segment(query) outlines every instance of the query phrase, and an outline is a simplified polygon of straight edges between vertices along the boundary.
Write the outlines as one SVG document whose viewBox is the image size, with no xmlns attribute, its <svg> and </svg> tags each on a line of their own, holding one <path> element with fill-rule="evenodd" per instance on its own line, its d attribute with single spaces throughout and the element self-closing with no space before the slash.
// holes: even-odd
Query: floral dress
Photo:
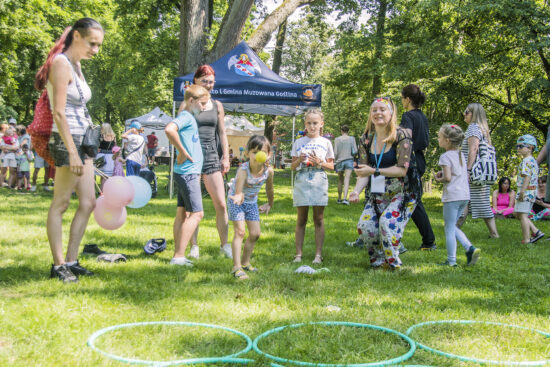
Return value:
<svg viewBox="0 0 550 367">
<path fill-rule="evenodd" d="M 399 246 L 406 225 L 412 214 L 416 205 L 416 196 L 409 187 L 411 186 L 408 177 L 385 177 L 385 193 L 370 193 L 370 185 L 367 186 L 366 204 L 358 222 L 357 227 L 360 237 L 366 245 L 372 267 L 387 266 L 393 269 L 400 267 L 402 263 L 399 257 Z M 389 151 L 385 153 L 389 158 L 380 168 L 395 166 L 409 168 L 412 145 L 410 138 L 403 129 L 397 129 L 397 138 Z M 361 163 L 375 167 L 370 150 L 373 134 L 361 136 Z"/>
</svg>

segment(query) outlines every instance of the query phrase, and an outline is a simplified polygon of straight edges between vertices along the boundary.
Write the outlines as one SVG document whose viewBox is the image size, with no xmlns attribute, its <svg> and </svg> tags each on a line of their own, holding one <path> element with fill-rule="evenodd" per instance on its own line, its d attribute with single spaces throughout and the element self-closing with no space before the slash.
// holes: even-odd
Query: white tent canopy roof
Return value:
<svg viewBox="0 0 550 367">
<path fill-rule="evenodd" d="M 132 121 L 136 120 L 142 124 L 142 127 L 147 128 L 154 130 L 163 130 L 167 123 L 171 122 L 173 119 L 171 116 L 163 112 L 159 107 L 155 107 L 153 110 L 146 114 L 141 116 L 132 118 L 125 121 L 126 128 L 130 125 Z"/>
<path fill-rule="evenodd" d="M 264 127 L 257 127 L 253 125 L 250 121 L 243 116 L 225 115 L 225 124 L 226 134 L 230 136 L 242 136 L 263 135 L 264 131 Z"/>
</svg>

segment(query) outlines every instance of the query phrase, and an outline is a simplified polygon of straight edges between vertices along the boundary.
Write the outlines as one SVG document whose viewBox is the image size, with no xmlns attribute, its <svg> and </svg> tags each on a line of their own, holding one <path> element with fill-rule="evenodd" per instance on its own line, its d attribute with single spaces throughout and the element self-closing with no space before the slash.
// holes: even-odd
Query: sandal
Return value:
<svg viewBox="0 0 550 367">
<path fill-rule="evenodd" d="M 107 252 L 100 249 L 97 244 L 86 244 L 83 249 L 82 254 L 95 255 L 99 255 L 106 254 Z"/>
<path fill-rule="evenodd" d="M 242 266 L 242 269 L 247 272 L 251 272 L 255 273 L 259 271 L 259 269 L 255 267 L 250 264 L 246 266 Z"/>
<path fill-rule="evenodd" d="M 159 238 L 157 239 L 152 239 L 148 241 L 144 247 L 144 252 L 149 255 L 152 255 L 157 252 L 161 252 L 165 250 L 166 248 L 166 240 L 163 238 Z"/>
<path fill-rule="evenodd" d="M 298 263 L 302 262 L 302 255 L 300 254 L 301 255 L 296 255 L 293 260 L 293 263 Z"/>
<path fill-rule="evenodd" d="M 321 264 L 323 260 L 322 256 L 320 255 L 316 255 L 313 261 L 312 260 L 312 264 Z"/>
<path fill-rule="evenodd" d="M 231 272 L 236 279 L 240 280 L 244 280 L 249 279 L 248 275 L 244 272 L 242 268 L 240 268 L 236 270 Z"/>
</svg>

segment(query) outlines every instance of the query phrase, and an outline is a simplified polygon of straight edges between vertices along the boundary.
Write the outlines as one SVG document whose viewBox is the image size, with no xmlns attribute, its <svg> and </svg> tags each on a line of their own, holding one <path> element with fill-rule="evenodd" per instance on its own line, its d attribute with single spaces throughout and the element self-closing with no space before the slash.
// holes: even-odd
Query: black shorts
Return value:
<svg viewBox="0 0 550 367">
<path fill-rule="evenodd" d="M 212 143 L 201 144 L 203 155 L 203 160 L 202 173 L 208 175 L 222 170 L 222 167 L 219 156 L 216 143 L 212 141 Z"/>
<path fill-rule="evenodd" d="M 59 133 L 55 132 L 52 132 L 48 145 L 48 149 L 54 161 L 55 166 L 57 167 L 70 166 L 68 151 Z M 82 151 L 81 147 L 81 143 L 83 139 L 83 135 L 72 135 L 72 137 L 78 153 L 84 165 L 86 159 L 92 159 L 87 154 Z"/>
</svg>

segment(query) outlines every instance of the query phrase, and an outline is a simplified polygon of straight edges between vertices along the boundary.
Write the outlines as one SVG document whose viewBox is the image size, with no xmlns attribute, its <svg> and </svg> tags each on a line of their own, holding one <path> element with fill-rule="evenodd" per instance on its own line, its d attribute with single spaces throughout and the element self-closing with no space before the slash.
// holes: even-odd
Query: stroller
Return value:
<svg viewBox="0 0 550 367">
<path fill-rule="evenodd" d="M 154 165 L 153 167 L 152 165 L 145 168 L 142 168 L 140 172 L 139 176 L 144 179 L 150 184 L 152 192 L 152 198 L 155 198 L 157 193 L 157 177 L 154 171 Z"/>
</svg>

